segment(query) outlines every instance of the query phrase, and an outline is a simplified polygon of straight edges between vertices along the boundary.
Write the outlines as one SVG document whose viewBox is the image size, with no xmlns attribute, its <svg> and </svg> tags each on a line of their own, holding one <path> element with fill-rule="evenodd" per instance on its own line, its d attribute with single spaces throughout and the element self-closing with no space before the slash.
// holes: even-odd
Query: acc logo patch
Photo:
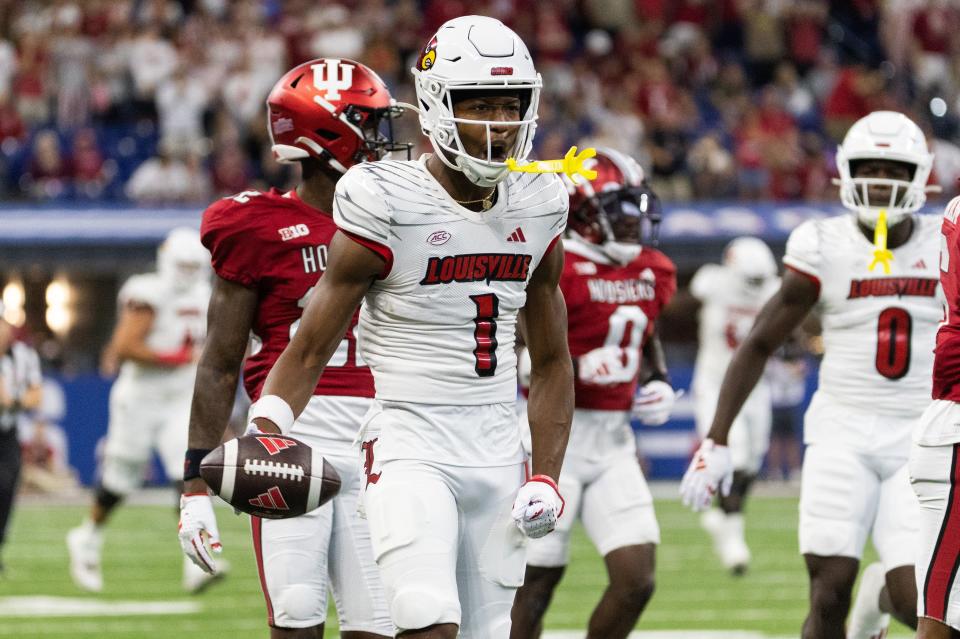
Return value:
<svg viewBox="0 0 960 639">
<path fill-rule="evenodd" d="M 450 233 L 444 230 L 440 230 L 433 233 L 427 238 L 427 243 L 432 245 L 437 246 L 444 244 L 452 237 Z"/>
<path fill-rule="evenodd" d="M 437 55 L 436 51 L 437 43 L 437 39 L 435 35 L 424 49 L 417 66 L 418 70 L 423 71 L 429 70 L 435 64 Z"/>
</svg>

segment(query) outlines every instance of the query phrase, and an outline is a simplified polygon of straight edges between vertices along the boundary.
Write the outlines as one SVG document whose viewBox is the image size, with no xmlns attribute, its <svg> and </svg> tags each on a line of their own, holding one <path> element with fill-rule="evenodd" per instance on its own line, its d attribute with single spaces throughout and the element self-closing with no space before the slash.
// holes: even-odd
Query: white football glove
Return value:
<svg viewBox="0 0 960 639">
<path fill-rule="evenodd" d="M 578 378 L 582 383 L 598 385 L 607 385 L 630 382 L 633 378 L 636 371 L 634 367 L 628 368 L 623 361 L 623 349 L 616 346 L 604 346 L 588 352 L 578 358 L 577 362 Z"/>
<path fill-rule="evenodd" d="M 555 529 L 558 518 L 562 515 L 565 503 L 553 479 L 545 475 L 535 475 L 522 485 L 518 492 L 512 511 L 512 516 L 517 525 L 524 535 L 529 538 L 539 538 L 544 536 Z"/>
<path fill-rule="evenodd" d="M 643 424 L 649 426 L 659 426 L 665 423 L 669 418 L 677 396 L 670 384 L 660 380 L 652 380 L 643 385 L 634 400 L 631 414 Z"/>
<path fill-rule="evenodd" d="M 250 421 L 247 425 L 245 430 L 242 436 L 245 437 L 251 435 L 264 434 L 254 422 Z"/>
<path fill-rule="evenodd" d="M 702 511 L 709 507 L 718 490 L 724 497 L 730 493 L 733 477 L 733 468 L 729 448 L 724 445 L 717 445 L 709 438 L 704 440 L 691 462 L 682 479 L 680 490 L 683 504 L 695 511 Z"/>
<path fill-rule="evenodd" d="M 186 556 L 207 573 L 216 574 L 216 564 L 210 554 L 210 550 L 217 553 L 223 552 L 219 532 L 210 496 L 204 493 L 194 493 L 181 495 L 180 506 L 181 511 L 178 534 L 181 547 Z"/>
</svg>

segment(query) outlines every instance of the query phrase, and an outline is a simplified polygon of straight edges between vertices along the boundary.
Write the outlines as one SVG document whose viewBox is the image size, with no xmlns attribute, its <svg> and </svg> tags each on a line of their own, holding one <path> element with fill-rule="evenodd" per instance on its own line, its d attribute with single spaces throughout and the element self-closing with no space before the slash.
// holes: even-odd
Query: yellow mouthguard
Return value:
<svg viewBox="0 0 960 639">
<path fill-rule="evenodd" d="M 887 217 L 885 209 L 881 209 L 879 213 L 875 228 L 874 243 L 875 247 L 874 252 L 874 258 L 868 269 L 872 272 L 877 264 L 883 264 L 883 269 L 885 274 L 890 274 L 891 270 L 890 263 L 893 258 L 893 254 L 887 247 Z"/>
<path fill-rule="evenodd" d="M 508 169 L 513 172 L 534 173 L 562 173 L 567 175 L 575 184 L 579 184 L 578 179 L 582 177 L 588 180 L 596 179 L 597 171 L 584 169 L 583 165 L 586 160 L 595 157 L 597 151 L 593 148 L 586 148 L 578 155 L 576 146 L 572 146 L 561 160 L 546 160 L 532 161 L 521 165 L 513 158 L 508 158 L 506 162 Z"/>
</svg>

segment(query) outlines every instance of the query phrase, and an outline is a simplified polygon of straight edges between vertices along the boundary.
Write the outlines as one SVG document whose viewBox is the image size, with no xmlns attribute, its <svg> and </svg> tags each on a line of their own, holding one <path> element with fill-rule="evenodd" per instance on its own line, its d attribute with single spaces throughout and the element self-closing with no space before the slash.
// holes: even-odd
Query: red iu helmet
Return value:
<svg viewBox="0 0 960 639">
<path fill-rule="evenodd" d="M 345 172 L 356 163 L 377 160 L 392 151 L 405 151 L 409 154 L 412 145 L 394 142 L 391 119 L 403 113 L 376 72 L 362 64 L 348 59 L 316 59 L 299 65 L 286 73 L 274 86 L 267 99 L 270 138 L 275 159 L 283 164 L 310 158 L 321 160 L 340 172 Z M 381 132 L 381 123 L 386 130 Z"/>
<path fill-rule="evenodd" d="M 585 167 L 597 171 L 597 177 L 591 181 L 582 180 L 578 185 L 566 179 L 570 200 L 568 233 L 588 242 L 599 245 L 608 256 L 618 262 L 629 262 L 639 254 L 642 245 L 656 245 L 662 213 L 659 199 L 645 182 L 643 169 L 634 159 L 618 151 L 608 148 L 597 148 L 596 158 L 588 161 Z"/>
</svg>

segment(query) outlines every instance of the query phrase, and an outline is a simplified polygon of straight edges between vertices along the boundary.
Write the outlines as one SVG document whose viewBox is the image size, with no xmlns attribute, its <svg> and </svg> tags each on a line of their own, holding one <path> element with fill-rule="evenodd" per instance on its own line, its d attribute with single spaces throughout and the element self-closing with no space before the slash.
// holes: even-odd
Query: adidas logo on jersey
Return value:
<svg viewBox="0 0 960 639">
<path fill-rule="evenodd" d="M 916 269 L 925 269 L 927 268 L 924 260 L 922 258 L 917 261 L 917 262 L 913 264 L 911 268 Z"/>
<path fill-rule="evenodd" d="M 262 508 L 266 508 L 276 510 L 290 510 L 278 487 L 275 486 L 270 488 L 267 492 L 262 493 L 255 498 L 248 500 L 251 505 Z"/>
<path fill-rule="evenodd" d="M 526 239 L 524 235 L 521 227 L 517 227 L 509 236 L 506 241 L 511 242 L 526 242 Z"/>
</svg>

